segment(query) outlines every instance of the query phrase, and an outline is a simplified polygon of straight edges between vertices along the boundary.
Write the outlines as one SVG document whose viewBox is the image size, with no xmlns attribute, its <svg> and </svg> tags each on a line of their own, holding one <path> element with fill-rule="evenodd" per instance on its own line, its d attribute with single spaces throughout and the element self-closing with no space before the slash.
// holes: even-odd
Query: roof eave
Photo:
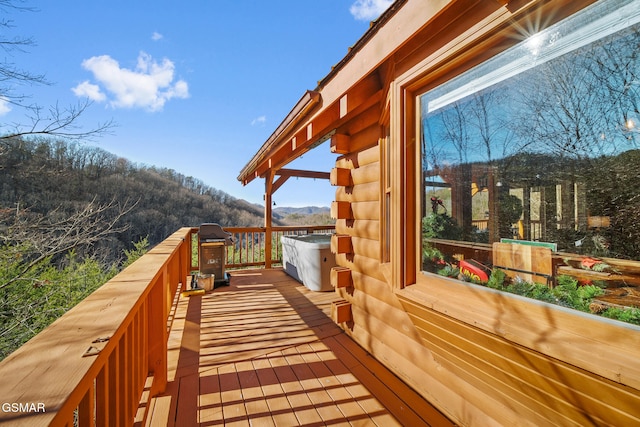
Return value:
<svg viewBox="0 0 640 427">
<path fill-rule="evenodd" d="M 316 90 L 308 90 L 305 93 L 283 121 L 240 172 L 238 179 L 244 186 L 252 180 L 258 176 L 256 174 L 258 169 L 264 162 L 268 161 L 269 155 L 279 147 L 287 133 L 309 113 L 313 107 L 319 104 L 321 100 L 321 90 L 355 55 L 404 4 L 408 0 L 396 0 L 379 18 L 371 22 L 370 27 L 360 39 L 350 48 L 348 53 L 339 63 L 332 67 L 331 71 L 321 80 L 318 83 Z"/>
<path fill-rule="evenodd" d="M 245 185 L 252 180 L 256 176 L 254 174 L 259 165 L 268 160 L 269 153 L 278 146 L 283 137 L 287 134 L 289 130 L 303 119 L 309 112 L 314 107 L 320 103 L 321 97 L 320 93 L 316 91 L 307 90 L 294 107 L 281 123 L 265 142 L 249 162 L 242 169 L 237 179 Z"/>
</svg>

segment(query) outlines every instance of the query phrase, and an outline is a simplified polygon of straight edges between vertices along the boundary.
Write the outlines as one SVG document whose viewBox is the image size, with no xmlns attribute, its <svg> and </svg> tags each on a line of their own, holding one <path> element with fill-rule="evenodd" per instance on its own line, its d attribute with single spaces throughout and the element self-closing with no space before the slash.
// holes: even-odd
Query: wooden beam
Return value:
<svg viewBox="0 0 640 427">
<path fill-rule="evenodd" d="M 273 184 L 271 188 L 271 194 L 275 193 L 290 177 L 312 178 L 315 179 L 330 179 L 330 172 L 325 172 L 311 171 L 292 169 L 280 169 L 273 174 L 279 177 Z"/>
<path fill-rule="evenodd" d="M 285 176 L 280 176 L 273 184 L 271 191 L 272 191 L 272 194 L 276 192 L 289 178 L 289 176 L 283 175 Z"/>
<path fill-rule="evenodd" d="M 451 184 L 442 182 L 428 181 L 425 180 L 424 184 L 426 187 L 443 188 L 451 188 Z"/>
<path fill-rule="evenodd" d="M 333 267 L 330 274 L 330 281 L 334 288 L 340 288 L 349 287 L 353 286 L 353 281 L 351 271 L 351 269 L 345 267 L 341 267 Z"/>
<path fill-rule="evenodd" d="M 334 134 L 331 138 L 330 149 L 332 153 L 341 154 L 346 154 L 350 152 L 350 136 L 343 134 Z"/>
<path fill-rule="evenodd" d="M 352 321 L 353 317 L 352 318 L 351 303 L 345 300 L 338 300 L 333 302 L 331 306 L 332 314 L 332 318 L 336 324 L 343 323 Z"/>
<path fill-rule="evenodd" d="M 274 174 L 281 176 L 292 177 L 292 176 L 305 178 L 324 179 L 330 179 L 330 173 L 328 172 L 312 171 L 292 169 L 284 169 L 284 168 L 279 170 Z"/>
<path fill-rule="evenodd" d="M 348 91 L 348 108 L 344 105 L 346 101 L 341 104 L 340 99 L 324 108 L 306 121 L 302 119 L 294 126 L 288 127 L 286 133 L 281 134 L 281 138 L 288 138 L 278 144 L 274 141 L 267 152 L 262 153 L 262 160 L 258 161 L 260 151 L 254 158 L 243 170 L 239 178 L 245 185 L 257 176 L 264 177 L 270 169 L 279 169 L 309 151 L 321 138 L 337 128 L 352 120 L 357 116 L 368 111 L 377 118 L 380 112 L 372 106 L 379 104 L 384 92 L 377 76 L 373 75 L 368 77 Z M 354 131 L 358 131 L 360 122 L 369 123 L 370 119 L 356 120 L 349 126 L 354 126 Z M 341 108 L 346 110 L 341 117 Z M 252 177 L 249 171 L 255 171 Z M 354 147 L 349 147 L 350 151 Z"/>
<path fill-rule="evenodd" d="M 331 205 L 331 218 L 336 219 L 353 219 L 353 213 L 351 207 L 351 203 L 344 201 L 333 201 Z"/>
<path fill-rule="evenodd" d="M 335 254 L 348 254 L 353 253 L 353 248 L 351 238 L 351 236 L 347 235 L 339 235 L 335 234 L 331 236 L 331 252 Z"/>
<path fill-rule="evenodd" d="M 330 175 L 330 179 L 331 185 L 336 186 L 340 186 L 345 187 L 352 186 L 353 184 L 351 176 L 351 169 L 341 168 L 332 168 Z"/>
</svg>

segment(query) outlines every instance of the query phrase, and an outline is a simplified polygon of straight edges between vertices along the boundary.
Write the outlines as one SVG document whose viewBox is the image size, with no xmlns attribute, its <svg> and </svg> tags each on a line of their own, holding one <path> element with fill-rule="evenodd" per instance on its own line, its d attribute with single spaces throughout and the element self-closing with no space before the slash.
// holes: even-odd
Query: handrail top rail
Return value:
<svg viewBox="0 0 640 427">
<path fill-rule="evenodd" d="M 335 229 L 335 225 L 295 225 L 293 226 L 272 226 L 271 230 L 275 232 L 280 231 L 312 230 L 330 230 Z M 262 232 L 266 231 L 266 227 L 262 226 L 228 226 L 230 227 L 223 226 L 223 230 L 231 232 L 244 232 L 249 231 Z M 191 227 L 191 232 L 196 232 L 200 229 L 197 227 Z"/>
<path fill-rule="evenodd" d="M 148 252 L 102 286 L 10 355 L 0 363 L 0 394 L 3 402 L 18 403 L 43 403 L 47 412 L 40 414 L 30 414 L 29 423 L 37 422 L 46 426 L 68 399 L 79 393 L 78 386 L 85 378 L 95 378 L 102 363 L 123 334 L 127 318 L 131 316 L 147 296 L 150 286 L 162 272 L 167 260 L 173 256 L 191 232 L 190 227 L 180 229 Z M 11 414 L 0 412 L 0 419 L 10 419 Z"/>
</svg>

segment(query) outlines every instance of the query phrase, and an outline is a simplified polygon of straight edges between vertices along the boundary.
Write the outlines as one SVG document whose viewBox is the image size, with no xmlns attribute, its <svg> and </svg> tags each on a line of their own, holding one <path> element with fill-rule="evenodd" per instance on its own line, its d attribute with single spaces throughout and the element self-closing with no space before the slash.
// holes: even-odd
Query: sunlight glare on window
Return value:
<svg viewBox="0 0 640 427">
<path fill-rule="evenodd" d="M 545 42 L 544 37 L 541 33 L 536 33 L 530 37 L 526 42 L 526 45 L 532 55 L 537 56 L 539 53 L 541 48 Z"/>
</svg>

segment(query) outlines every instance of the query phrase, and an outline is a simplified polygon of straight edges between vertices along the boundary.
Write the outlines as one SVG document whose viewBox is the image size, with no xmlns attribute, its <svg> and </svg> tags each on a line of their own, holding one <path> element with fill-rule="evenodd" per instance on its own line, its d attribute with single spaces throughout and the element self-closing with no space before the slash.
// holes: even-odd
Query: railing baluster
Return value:
<svg viewBox="0 0 640 427">
<path fill-rule="evenodd" d="M 261 242 L 261 233 L 252 232 L 250 233 L 251 237 L 247 239 L 247 246 L 248 250 L 251 255 L 251 256 L 247 258 L 247 262 L 256 262 L 257 257 L 260 254 L 256 254 L 256 240 L 260 246 Z"/>
<path fill-rule="evenodd" d="M 116 396 L 118 411 L 117 410 L 119 424 L 124 426 L 126 422 L 126 407 L 127 403 L 126 398 L 125 383 L 126 379 L 125 362 L 125 336 L 122 336 L 118 343 L 117 356 L 117 392 Z"/>
<path fill-rule="evenodd" d="M 85 427 L 83 426 L 91 427 L 95 426 L 95 409 L 94 405 L 95 389 L 93 382 L 85 394 L 80 403 L 78 409 L 78 426 Z"/>
<path fill-rule="evenodd" d="M 104 285 L 75 308 L 72 317 L 64 316 L 57 321 L 60 329 L 48 329 L 42 332 L 52 350 L 41 355 L 28 370 L 34 372 L 32 378 L 20 376 L 20 383 L 7 383 L 16 369 L 10 357 L 0 364 L 0 372 L 3 379 L 3 398 L 18 400 L 25 393 L 20 384 L 36 384 L 47 413 L 34 413 L 34 419 L 20 419 L 19 423 L 42 426 L 86 426 L 133 425 L 134 419 L 143 420 L 147 418 L 148 405 L 138 407 L 142 397 L 147 401 L 151 393 L 160 393 L 167 385 L 167 327 L 169 310 L 179 283 L 185 281 L 192 264 L 192 229 L 186 228 L 178 231 L 123 272 Z M 83 356 L 77 370 L 78 382 L 70 385 L 57 379 L 53 373 L 64 370 L 63 355 L 74 357 Z M 76 341 L 58 340 L 54 335 L 57 331 L 74 329 L 77 324 L 83 324 L 84 335 L 78 334 Z M 14 360 L 20 360 L 21 369 L 25 366 L 20 354 L 34 354 L 33 345 L 40 345 L 36 339 L 16 351 Z M 50 367 L 51 376 L 34 373 L 42 371 L 36 367 L 43 364 Z M 13 421 L 0 413 L 0 424 Z M 120 323 L 110 322 L 112 318 L 121 319 Z M 127 297 L 120 296 L 121 290 Z"/>
<path fill-rule="evenodd" d="M 127 330 L 126 338 L 125 357 L 126 369 L 125 373 L 127 406 L 126 419 L 129 423 L 134 419 L 135 409 L 138 403 L 136 398 L 137 394 L 135 371 L 134 367 L 136 355 L 135 355 L 133 335 L 134 328 L 133 321 Z"/>
<path fill-rule="evenodd" d="M 109 385 L 109 364 L 108 361 L 102 368 L 96 378 L 96 423 L 97 427 L 106 427 L 110 425 L 109 421 L 110 411 L 110 406 L 109 398 L 110 400 Z"/>
<path fill-rule="evenodd" d="M 109 391 L 109 410 L 110 418 L 112 419 L 111 424 L 117 423 L 120 410 L 119 406 L 118 391 L 118 356 L 117 352 L 118 346 L 114 350 L 110 355 L 109 360 L 109 367 L 108 371 L 109 375 L 108 381 Z"/>
<path fill-rule="evenodd" d="M 143 386 L 141 377 L 140 373 L 142 368 L 140 362 L 141 347 L 140 344 L 140 311 L 138 311 L 134 317 L 133 340 L 133 352 L 132 356 L 133 362 L 133 379 L 134 387 L 133 391 L 135 396 L 139 396 L 142 392 Z M 134 415 L 137 409 L 134 406 Z"/>
</svg>

